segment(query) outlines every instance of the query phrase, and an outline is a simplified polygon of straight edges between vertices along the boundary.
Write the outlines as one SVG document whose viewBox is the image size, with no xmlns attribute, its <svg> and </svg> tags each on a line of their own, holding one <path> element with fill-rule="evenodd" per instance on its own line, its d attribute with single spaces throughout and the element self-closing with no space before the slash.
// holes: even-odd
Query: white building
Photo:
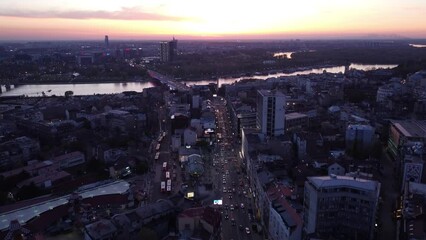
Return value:
<svg viewBox="0 0 426 240">
<path fill-rule="evenodd" d="M 269 235 L 272 240 L 302 240 L 302 232 L 303 224 L 301 215 L 297 211 L 292 205 L 288 198 L 291 198 L 292 190 L 282 185 L 272 185 L 268 190 L 269 198 L 271 202 L 270 208 L 268 229 L 269 231 Z"/>
<path fill-rule="evenodd" d="M 327 240 L 327 236 L 334 236 L 359 239 L 373 239 L 377 208 L 380 191 L 380 183 L 376 181 L 361 179 L 354 177 L 330 175 L 332 176 L 309 177 L 305 183 L 304 208 L 304 214 L 303 218 L 304 224 L 304 230 L 307 235 L 315 234 L 319 234 Z"/>
<path fill-rule="evenodd" d="M 405 93 L 406 86 L 405 88 L 401 83 L 401 79 L 397 78 L 394 78 L 389 81 L 391 82 L 378 88 L 376 98 L 376 102 L 384 102 L 386 101 L 388 97 L 390 97 L 394 95 L 401 94 Z"/>
<path fill-rule="evenodd" d="M 278 91 L 263 90 L 259 90 L 257 96 L 257 126 L 263 134 L 270 136 L 274 136 L 283 135 L 285 130 L 284 126 L 285 116 L 285 95 Z"/>
</svg>

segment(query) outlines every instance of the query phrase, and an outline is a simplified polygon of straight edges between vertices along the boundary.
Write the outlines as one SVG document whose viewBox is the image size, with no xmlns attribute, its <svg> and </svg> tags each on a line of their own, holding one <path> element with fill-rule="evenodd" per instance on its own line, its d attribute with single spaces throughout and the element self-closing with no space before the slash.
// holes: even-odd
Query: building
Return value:
<svg viewBox="0 0 426 240">
<path fill-rule="evenodd" d="M 257 94 L 257 127 L 262 131 L 260 132 L 269 136 L 274 136 L 283 135 L 285 130 L 284 126 L 285 112 L 284 105 L 285 107 L 285 95 L 279 91 L 263 90 L 259 90 Z"/>
<path fill-rule="evenodd" d="M 304 231 L 309 236 L 320 236 L 323 238 L 334 237 L 340 239 L 373 239 L 376 215 L 380 190 L 380 183 L 376 181 L 362 179 L 354 177 L 341 176 L 331 175 L 332 176 L 308 177 L 305 183 L 304 204 L 304 214 L 303 218 L 304 224 Z"/>
<path fill-rule="evenodd" d="M 90 224 L 86 225 L 84 229 L 84 239 L 87 240 L 104 240 L 115 239 L 117 234 L 117 229 L 113 223 L 109 220 L 105 219 L 100 220 Z"/>
<path fill-rule="evenodd" d="M 426 239 L 426 233 L 424 229 L 426 222 L 425 214 L 423 209 L 426 209 L 426 184 L 417 183 L 409 182 L 404 189 L 403 192 L 401 204 L 400 207 L 402 208 L 396 210 L 395 215 L 396 219 L 402 218 L 401 225 L 401 236 L 406 239 L 415 240 Z"/>
<path fill-rule="evenodd" d="M 286 132 L 291 132 L 306 128 L 309 126 L 309 119 L 308 115 L 300 113 L 295 112 L 293 113 L 285 114 L 285 123 Z"/>
<path fill-rule="evenodd" d="M 58 222 L 62 215 L 55 211 L 59 209 L 63 206 L 65 206 L 65 213 L 68 214 L 69 207 L 67 205 L 75 194 L 78 197 L 83 204 L 90 204 L 93 206 L 116 205 L 117 195 L 120 201 L 119 206 L 126 205 L 131 197 L 129 189 L 130 184 L 125 181 L 120 180 L 112 182 L 108 181 L 98 182 L 91 184 L 82 186 L 73 194 L 61 196 L 49 196 L 32 199 L 26 205 L 18 204 L 11 206 L 3 206 L 6 208 L 0 208 L 1 213 L 0 218 L 0 231 L 2 231 L 8 227 L 10 221 L 17 220 L 21 223 L 29 223 L 36 220 L 40 217 L 43 219 L 43 214 L 51 212 L 53 213 L 55 222 Z"/>
<path fill-rule="evenodd" d="M 93 54 L 91 53 L 81 53 L 76 56 L 77 64 L 80 66 L 85 66 L 90 65 L 94 63 L 94 59 L 95 59 Z"/>
<path fill-rule="evenodd" d="M 118 235 L 115 239 L 134 239 L 135 237 L 143 227 L 151 227 L 158 235 L 161 239 L 167 234 L 169 230 L 168 228 L 169 222 L 172 216 L 175 216 L 175 208 L 174 204 L 170 200 L 160 199 L 154 203 L 148 204 L 126 212 L 114 215 L 112 219 L 117 229 Z"/>
<path fill-rule="evenodd" d="M 105 35 L 105 40 L 104 38 L 105 46 L 107 49 L 109 46 L 109 39 L 108 35 Z"/>
<path fill-rule="evenodd" d="M 23 158 L 25 160 L 29 160 L 37 155 L 40 151 L 40 145 L 38 141 L 27 137 L 25 136 L 21 137 L 19 137 L 15 139 L 15 141 L 19 146 L 22 150 Z"/>
<path fill-rule="evenodd" d="M 268 223 L 269 231 L 269 236 L 274 240 L 302 240 L 302 230 L 303 224 L 301 216 L 293 207 L 289 199 L 294 193 L 291 189 L 283 185 L 279 184 L 275 184 L 268 188 L 268 195 L 270 199 L 271 203 L 269 217 L 269 225 Z"/>
<path fill-rule="evenodd" d="M 353 154 L 358 155 L 362 153 L 367 153 L 369 152 L 371 148 L 373 143 L 375 130 L 372 126 L 363 124 L 351 124 L 347 126 L 345 139 L 346 143 L 346 149 L 351 151 Z"/>
<path fill-rule="evenodd" d="M 172 41 L 168 41 L 160 42 L 160 60 L 163 62 L 171 62 L 175 60 L 177 53 L 177 41 L 173 36 L 173 40 Z"/>
<path fill-rule="evenodd" d="M 389 133 L 388 148 L 390 152 L 393 157 L 399 157 L 401 148 L 408 142 L 419 142 L 423 143 L 423 146 L 426 145 L 426 120 L 421 121 L 409 120 L 391 120 L 390 123 Z"/>
<path fill-rule="evenodd" d="M 218 231 L 220 226 L 221 219 L 221 215 L 219 209 L 215 209 L 208 206 L 206 207 L 190 208 L 183 211 L 177 216 L 177 220 L 179 233 L 183 236 L 188 236 L 188 238 L 199 239 L 212 239 L 213 236 L 219 235 L 220 231 Z"/>
<path fill-rule="evenodd" d="M 78 151 L 76 151 L 70 153 L 58 156 L 52 159 L 52 162 L 55 164 L 59 164 L 60 168 L 63 169 L 72 167 L 85 163 L 85 158 L 84 154 Z"/>
<path fill-rule="evenodd" d="M 196 129 L 192 128 L 187 128 L 184 130 L 183 137 L 184 140 L 183 143 L 185 146 L 191 146 L 196 144 L 197 140 L 197 136 Z"/>
</svg>

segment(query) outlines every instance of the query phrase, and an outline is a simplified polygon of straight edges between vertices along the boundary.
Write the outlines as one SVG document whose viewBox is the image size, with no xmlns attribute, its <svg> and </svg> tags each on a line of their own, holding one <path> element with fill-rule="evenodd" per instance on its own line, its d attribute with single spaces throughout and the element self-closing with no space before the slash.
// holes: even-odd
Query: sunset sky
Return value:
<svg viewBox="0 0 426 240">
<path fill-rule="evenodd" d="M 102 39 L 104 35 L 109 35 L 111 40 L 118 39 L 158 39 L 169 38 L 173 35 L 180 39 L 231 39 L 324 38 L 358 37 L 376 35 L 426 38 L 426 0 L 261 0 L 217 0 L 211 1 L 197 0 L 39 0 L 0 0 L 0 40 L 53 40 Z"/>
</svg>

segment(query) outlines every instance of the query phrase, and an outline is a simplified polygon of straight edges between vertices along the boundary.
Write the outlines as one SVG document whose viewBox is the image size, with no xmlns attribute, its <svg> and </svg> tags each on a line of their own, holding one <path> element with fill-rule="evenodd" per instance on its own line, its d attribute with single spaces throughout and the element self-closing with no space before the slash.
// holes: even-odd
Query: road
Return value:
<svg viewBox="0 0 426 240">
<path fill-rule="evenodd" d="M 382 154 L 384 155 L 381 160 L 383 175 L 378 179 L 381 183 L 382 203 L 379 210 L 379 221 L 378 238 L 376 239 L 383 240 L 387 240 L 398 239 L 396 230 L 397 226 L 397 222 L 393 215 L 393 212 L 396 208 L 396 203 L 399 193 L 397 181 L 395 178 L 394 166 L 392 161 L 387 154 Z"/>
<path fill-rule="evenodd" d="M 222 98 L 218 97 L 213 100 L 213 106 L 215 110 L 217 123 L 216 129 L 221 137 L 218 141 L 216 150 L 214 152 L 213 163 L 215 171 L 216 177 L 215 187 L 220 191 L 223 202 L 222 215 L 222 226 L 221 233 L 222 239 L 231 240 L 229 239 L 240 240 L 253 240 L 263 239 L 262 236 L 254 232 L 252 228 L 253 214 L 248 212 L 253 210 L 249 193 L 249 189 L 246 176 L 240 170 L 241 163 L 238 155 L 238 150 L 233 147 L 235 133 L 231 128 L 230 118 L 226 106 L 226 101 Z"/>
</svg>

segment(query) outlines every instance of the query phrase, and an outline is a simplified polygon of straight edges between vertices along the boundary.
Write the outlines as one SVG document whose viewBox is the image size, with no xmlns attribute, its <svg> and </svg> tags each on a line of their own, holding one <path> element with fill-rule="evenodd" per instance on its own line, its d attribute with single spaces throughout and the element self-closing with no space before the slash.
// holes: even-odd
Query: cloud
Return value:
<svg viewBox="0 0 426 240">
<path fill-rule="evenodd" d="M 85 10 L 65 11 L 25 11 L 25 12 L 17 10 L 0 10 L 0 16 L 12 17 L 25 18 L 50 18 L 73 19 L 100 19 L 123 20 L 137 20 L 160 21 L 182 21 L 187 19 L 181 17 L 171 16 L 154 13 L 144 12 L 138 7 L 133 7 L 129 8 L 122 8 L 118 11 L 104 11 L 100 10 L 96 11 Z"/>
</svg>

